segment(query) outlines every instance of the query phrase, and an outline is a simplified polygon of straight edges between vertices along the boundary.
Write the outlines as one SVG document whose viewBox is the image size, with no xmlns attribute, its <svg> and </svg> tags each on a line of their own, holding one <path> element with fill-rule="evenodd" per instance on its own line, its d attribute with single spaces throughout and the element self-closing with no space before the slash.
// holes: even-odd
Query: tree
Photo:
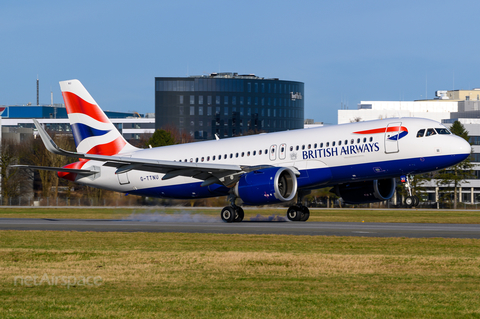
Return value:
<svg viewBox="0 0 480 319">
<path fill-rule="evenodd" d="M 176 142 L 174 138 L 171 133 L 165 130 L 161 129 L 158 129 L 153 133 L 152 137 L 148 140 L 148 144 L 147 147 L 151 145 L 152 147 L 156 147 L 176 144 Z"/>
<path fill-rule="evenodd" d="M 472 177 L 472 171 L 473 164 L 471 164 L 471 160 L 469 156 L 468 158 L 461 162 L 451 167 L 439 171 L 436 177 L 437 179 L 437 186 L 443 186 L 448 189 L 453 187 L 453 199 L 454 209 L 458 208 L 457 207 L 458 197 L 457 195 L 459 186 L 461 183 L 466 181 L 466 179 Z M 465 128 L 459 121 L 455 121 L 449 130 L 454 134 L 461 137 L 467 141 L 469 141 L 468 131 Z"/>
<path fill-rule="evenodd" d="M 11 165 L 18 164 L 20 160 L 25 154 L 25 149 L 24 144 L 16 142 L 10 139 L 2 139 L 0 147 L 0 162 L 1 194 L 3 202 L 3 205 L 7 205 L 9 198 L 17 197 L 23 193 L 27 183 L 29 180 L 27 171 L 18 168 L 10 167 Z"/>
</svg>

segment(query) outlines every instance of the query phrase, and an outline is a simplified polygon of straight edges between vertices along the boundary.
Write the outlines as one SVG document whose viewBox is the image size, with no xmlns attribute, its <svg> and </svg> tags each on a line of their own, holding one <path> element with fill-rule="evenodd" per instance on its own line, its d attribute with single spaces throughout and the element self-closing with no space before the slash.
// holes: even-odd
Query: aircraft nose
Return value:
<svg viewBox="0 0 480 319">
<path fill-rule="evenodd" d="M 464 154 L 469 155 L 471 152 L 471 145 L 464 139 L 460 137 L 458 137 L 458 140 L 456 144 L 457 153 L 460 154 Z"/>
</svg>

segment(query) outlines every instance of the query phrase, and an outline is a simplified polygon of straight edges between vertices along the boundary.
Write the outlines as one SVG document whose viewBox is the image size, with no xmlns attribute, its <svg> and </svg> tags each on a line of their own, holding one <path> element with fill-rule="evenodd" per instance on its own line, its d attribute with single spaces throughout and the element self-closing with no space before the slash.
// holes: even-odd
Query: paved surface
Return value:
<svg viewBox="0 0 480 319">
<path fill-rule="evenodd" d="M 184 220 L 174 218 L 162 220 L 143 221 L 139 220 L 107 220 L 67 219 L 38 219 L 16 218 L 0 218 L 0 230 L 44 230 L 67 231 L 93 231 L 132 232 L 168 232 L 201 233 L 244 234 L 273 234 L 296 235 L 353 236 L 384 237 L 409 237 L 414 238 L 433 237 L 456 238 L 480 238 L 480 224 L 431 224 L 409 223 L 354 223 L 332 222 L 286 222 L 274 221 L 233 223 L 228 224 L 214 218 L 208 217 L 204 219 L 194 220 L 192 218 Z"/>
</svg>

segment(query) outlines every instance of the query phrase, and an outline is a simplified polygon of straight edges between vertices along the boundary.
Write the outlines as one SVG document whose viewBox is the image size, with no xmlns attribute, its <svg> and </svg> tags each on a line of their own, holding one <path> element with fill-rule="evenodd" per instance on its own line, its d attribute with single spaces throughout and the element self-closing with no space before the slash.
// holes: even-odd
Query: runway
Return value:
<svg viewBox="0 0 480 319">
<path fill-rule="evenodd" d="M 480 224 L 434 224 L 412 223 L 355 223 L 333 222 L 250 222 L 234 223 L 228 224 L 212 218 L 204 220 L 194 221 L 171 220 L 163 221 L 108 220 L 88 219 L 39 219 L 17 218 L 0 218 L 0 230 L 26 230 L 80 231 L 115 232 L 169 232 L 192 233 L 241 234 L 263 234 L 343 236 L 388 237 L 429 238 L 435 237 L 452 238 L 480 238 Z"/>
</svg>

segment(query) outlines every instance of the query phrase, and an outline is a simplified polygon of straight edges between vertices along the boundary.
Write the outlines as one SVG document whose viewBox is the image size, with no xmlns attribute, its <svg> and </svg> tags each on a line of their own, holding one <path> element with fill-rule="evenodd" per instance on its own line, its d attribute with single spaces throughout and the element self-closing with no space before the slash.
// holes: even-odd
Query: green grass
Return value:
<svg viewBox="0 0 480 319">
<path fill-rule="evenodd" d="M 154 317 L 231 318 L 413 318 L 480 317 L 480 239 L 426 239 L 302 236 L 190 234 L 162 233 L 123 233 L 12 231 L 0 231 L 0 317 L 102 318 L 113 317 L 148 318 Z M 78 284 L 74 287 L 58 284 L 27 285 L 14 284 L 14 276 L 37 276 L 41 278 L 45 273 L 49 276 L 102 277 L 101 285 L 89 286 Z"/>
<path fill-rule="evenodd" d="M 387 210 L 377 209 L 373 210 L 367 209 L 311 209 L 311 216 L 309 221 L 352 222 L 387 222 L 398 223 L 402 222 L 417 223 L 453 223 L 480 224 L 480 210 L 441 210 L 393 209 Z M 165 213 L 169 214 L 176 213 L 189 212 L 193 214 L 201 214 L 211 216 L 219 216 L 221 208 L 206 208 L 192 209 L 187 207 L 183 208 L 165 208 L 161 207 L 145 208 L 78 208 L 74 207 L 70 208 L 63 207 L 55 208 L 2 208 L 0 212 L 0 218 L 57 218 L 90 219 L 118 219 L 127 218 L 133 214 L 142 214 Z M 282 207 L 260 209 L 247 207 L 245 210 L 246 221 L 259 214 L 265 217 L 273 215 L 279 215 L 284 216 L 286 213 L 286 208 Z"/>
</svg>

